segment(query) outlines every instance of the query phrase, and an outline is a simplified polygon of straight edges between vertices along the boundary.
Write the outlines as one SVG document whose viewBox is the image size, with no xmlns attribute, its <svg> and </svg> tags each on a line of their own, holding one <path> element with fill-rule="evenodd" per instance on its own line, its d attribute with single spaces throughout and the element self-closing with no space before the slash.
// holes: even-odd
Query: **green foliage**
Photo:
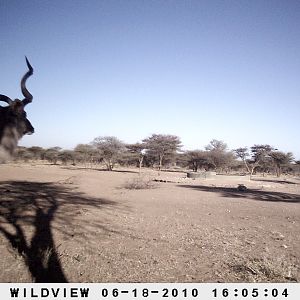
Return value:
<svg viewBox="0 0 300 300">
<path fill-rule="evenodd" d="M 59 151 L 58 157 L 63 164 L 68 164 L 66 163 L 71 162 L 74 166 L 75 162 L 75 152 L 71 150 L 65 150 L 60 152 Z"/>
<path fill-rule="evenodd" d="M 224 152 L 226 151 L 228 147 L 227 144 L 222 141 L 214 139 L 204 148 L 208 151 L 215 151 Z"/>
<path fill-rule="evenodd" d="M 262 164 L 265 162 L 267 162 L 270 156 L 269 155 L 274 149 L 273 147 L 267 144 L 265 145 L 255 145 L 251 147 L 252 159 L 254 163 L 258 163 Z"/>
<path fill-rule="evenodd" d="M 137 143 L 133 144 L 127 144 L 126 147 L 127 150 L 126 155 L 128 161 L 133 161 L 137 163 L 140 169 L 141 169 L 145 154 L 145 149 L 146 145 L 142 143 Z"/>
<path fill-rule="evenodd" d="M 173 135 L 153 134 L 149 137 L 144 139 L 141 143 L 125 144 L 117 138 L 112 136 L 96 137 L 91 144 L 78 144 L 74 150 L 63 150 L 59 147 L 54 147 L 47 149 L 37 146 L 27 147 L 18 147 L 15 152 L 15 160 L 19 161 L 40 160 L 47 160 L 51 163 L 56 164 L 60 162 L 63 164 L 73 163 L 82 163 L 86 166 L 91 166 L 96 163 L 104 162 L 108 170 L 112 170 L 117 163 L 123 166 L 137 166 L 141 169 L 142 165 L 149 167 L 158 165 L 160 171 L 163 165 L 172 164 L 185 168 L 190 167 L 196 172 L 200 169 L 210 170 L 212 169 L 223 172 L 229 170 L 240 170 L 242 167 L 241 159 L 251 177 L 256 172 L 270 172 L 275 173 L 278 177 L 284 172 L 300 173 L 299 169 L 300 161 L 295 161 L 291 152 L 282 152 L 267 144 L 256 144 L 251 147 L 242 147 L 229 151 L 226 143 L 222 141 L 214 139 L 202 150 L 180 151 L 182 145 L 179 137 Z"/>
<path fill-rule="evenodd" d="M 50 163 L 57 164 L 59 157 L 59 153 L 61 149 L 60 147 L 53 147 L 48 149 L 47 149 L 44 154 L 44 159 L 48 160 Z"/>
<path fill-rule="evenodd" d="M 223 171 L 228 168 L 233 164 L 234 160 L 234 156 L 233 152 L 227 150 L 227 144 L 222 141 L 221 141 L 214 139 L 210 142 L 210 144 L 205 147 L 208 153 L 208 158 L 210 163 L 214 168 L 215 170 L 219 171 Z"/>
<path fill-rule="evenodd" d="M 99 137 L 95 138 L 92 144 L 99 153 L 103 159 L 103 160 L 106 165 L 107 169 L 111 171 L 113 168 L 115 164 L 125 150 L 125 144 L 121 141 L 115 137 L 111 136 L 107 136 L 105 137 Z"/>
<path fill-rule="evenodd" d="M 248 147 L 242 147 L 238 148 L 233 150 L 233 151 L 237 157 L 238 158 L 239 158 L 243 161 L 246 168 L 249 174 L 251 174 L 251 170 L 249 164 L 247 160 L 247 156 L 248 158 L 250 155 L 248 151 Z"/>
<path fill-rule="evenodd" d="M 143 140 L 144 145 L 145 143 L 146 152 L 147 156 L 152 156 L 156 158 L 159 165 L 159 169 L 160 171 L 163 164 L 163 160 L 175 156 L 178 150 L 182 147 L 181 142 L 179 137 L 173 135 L 153 134 L 149 137 Z"/>
<path fill-rule="evenodd" d="M 249 155 L 248 148 L 246 147 L 242 147 L 240 148 L 234 149 L 233 151 L 236 155 L 236 156 L 244 161 L 245 161 L 248 156 L 249 158 L 250 153 Z"/>
<path fill-rule="evenodd" d="M 91 145 L 87 144 L 78 144 L 74 149 L 75 160 L 80 163 L 83 163 L 87 168 L 87 164 L 90 164 L 91 167 L 92 163 L 96 161 L 99 155 L 98 151 Z"/>
<path fill-rule="evenodd" d="M 45 151 L 46 150 L 41 147 L 35 146 L 33 146 L 26 149 L 32 154 L 33 158 L 33 159 L 38 160 L 43 159 L 43 155 Z"/>
<path fill-rule="evenodd" d="M 209 152 L 207 151 L 198 150 L 194 150 L 192 151 L 187 151 L 186 153 L 188 160 L 189 165 L 193 170 L 195 172 L 199 171 L 197 170 L 199 169 L 203 169 L 207 170 L 211 168 L 212 166 L 211 157 L 210 159 Z"/>
<path fill-rule="evenodd" d="M 28 148 L 20 146 L 18 146 L 16 150 L 14 155 L 16 160 L 18 161 L 22 161 L 26 162 L 32 159 L 34 159 L 34 157 L 33 153 L 28 150 Z"/>
<path fill-rule="evenodd" d="M 292 163 L 293 159 L 294 161 L 293 154 L 290 152 L 286 153 L 279 151 L 273 151 L 269 154 L 274 164 L 276 172 L 277 177 L 280 177 L 282 170 L 282 168 L 287 166 Z"/>
</svg>

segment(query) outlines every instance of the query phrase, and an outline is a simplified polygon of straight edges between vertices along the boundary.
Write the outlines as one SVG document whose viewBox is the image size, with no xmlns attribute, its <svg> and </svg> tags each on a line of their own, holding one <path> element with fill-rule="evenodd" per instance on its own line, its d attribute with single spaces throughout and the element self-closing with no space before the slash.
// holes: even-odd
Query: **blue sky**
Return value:
<svg viewBox="0 0 300 300">
<path fill-rule="evenodd" d="M 36 130 L 35 135 L 23 137 L 21 144 L 26 146 L 37 145 L 45 147 L 58 146 L 71 149 L 79 143 L 88 143 L 98 136 L 113 135 L 126 142 L 136 142 L 155 133 L 179 135 L 185 149 L 203 149 L 213 138 L 225 141 L 231 149 L 256 144 L 270 144 L 283 151 L 291 151 L 300 160 L 299 118 L 300 106 L 300 1 L 141 1 L 29 1 L 0 0 L 0 55 L 1 59 L 0 92 L 14 98 L 21 97 L 19 85 L 21 77 L 26 70 L 24 55 L 28 56 L 35 71 L 27 84 L 34 97 L 34 102 L 27 107 L 28 116 Z"/>
</svg>

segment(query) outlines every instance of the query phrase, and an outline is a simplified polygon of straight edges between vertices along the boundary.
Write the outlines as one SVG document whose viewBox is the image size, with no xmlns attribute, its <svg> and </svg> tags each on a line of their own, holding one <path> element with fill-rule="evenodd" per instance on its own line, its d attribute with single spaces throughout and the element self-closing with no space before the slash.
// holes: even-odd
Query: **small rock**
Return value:
<svg viewBox="0 0 300 300">
<path fill-rule="evenodd" d="M 279 232 L 272 232 L 273 236 L 273 239 L 278 240 L 282 240 L 286 237 L 284 235 Z"/>
</svg>

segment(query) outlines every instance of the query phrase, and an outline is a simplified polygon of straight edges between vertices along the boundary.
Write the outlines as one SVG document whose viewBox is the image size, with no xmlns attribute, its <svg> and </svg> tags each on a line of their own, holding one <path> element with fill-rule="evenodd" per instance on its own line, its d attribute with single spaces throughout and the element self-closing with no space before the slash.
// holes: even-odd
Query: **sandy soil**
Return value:
<svg viewBox="0 0 300 300">
<path fill-rule="evenodd" d="M 246 177 L 228 176 L 219 176 L 209 179 L 186 179 L 185 173 L 171 172 L 144 171 L 140 177 L 136 169 L 118 170 L 111 172 L 71 167 L 26 164 L 16 165 L 0 165 L 0 282 L 9 282 L 183 282 L 300 282 L 300 178 L 257 178 L 250 182 Z M 243 192 L 237 190 L 238 184 L 245 184 L 248 189 Z M 147 189 L 136 189 L 143 186 Z"/>
</svg>

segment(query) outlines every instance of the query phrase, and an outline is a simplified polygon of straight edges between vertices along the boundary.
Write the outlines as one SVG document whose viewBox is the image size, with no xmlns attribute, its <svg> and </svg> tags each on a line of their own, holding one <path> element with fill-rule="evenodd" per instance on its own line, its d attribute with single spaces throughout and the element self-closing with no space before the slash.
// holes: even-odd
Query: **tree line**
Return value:
<svg viewBox="0 0 300 300">
<path fill-rule="evenodd" d="M 159 171 L 163 168 L 181 168 L 190 169 L 196 172 L 213 170 L 219 173 L 238 172 L 245 172 L 252 176 L 255 172 L 270 173 L 275 173 L 279 178 L 282 173 L 300 173 L 300 161 L 295 161 L 292 152 L 285 153 L 269 145 L 261 145 L 257 144 L 250 147 L 241 147 L 236 149 L 230 150 L 225 142 L 214 139 L 202 150 L 195 150 L 183 151 L 181 141 L 179 137 L 174 135 L 158 134 L 152 134 L 151 136 L 144 139 L 140 142 L 131 144 L 125 143 L 113 136 L 102 136 L 95 138 L 90 144 L 79 144 L 72 150 L 64 150 L 59 147 L 54 147 L 47 149 L 38 146 L 28 147 L 18 147 L 15 156 L 15 161 L 45 160 L 53 164 L 83 164 L 86 168 L 101 164 L 105 165 L 106 169 L 111 171 L 116 165 L 125 166 L 149 167 L 156 167 Z"/>
</svg>

